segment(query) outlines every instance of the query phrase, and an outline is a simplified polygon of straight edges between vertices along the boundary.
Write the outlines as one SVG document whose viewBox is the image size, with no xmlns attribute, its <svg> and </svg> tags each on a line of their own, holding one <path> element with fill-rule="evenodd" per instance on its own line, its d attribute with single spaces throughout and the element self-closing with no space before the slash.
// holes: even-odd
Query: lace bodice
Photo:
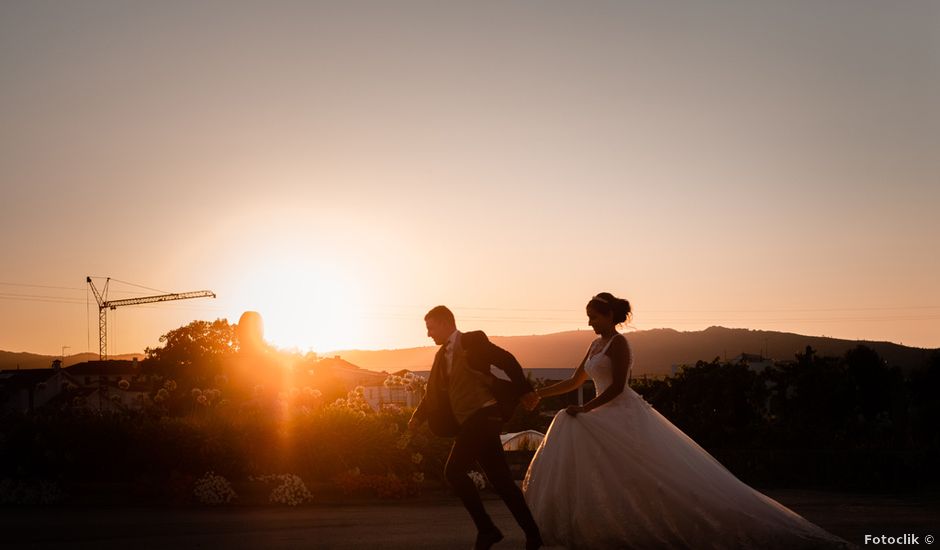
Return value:
<svg viewBox="0 0 940 550">
<path fill-rule="evenodd" d="M 612 341 L 619 336 L 613 336 L 600 350 L 589 357 L 585 363 L 585 370 L 594 382 L 597 394 L 599 395 L 611 385 L 613 381 L 613 370 L 610 357 L 606 353 Z M 632 353 L 629 354 L 630 362 L 627 367 L 627 382 L 629 382 L 630 376 L 632 369 Z M 629 342 L 624 339 L 629 349 Z"/>
</svg>

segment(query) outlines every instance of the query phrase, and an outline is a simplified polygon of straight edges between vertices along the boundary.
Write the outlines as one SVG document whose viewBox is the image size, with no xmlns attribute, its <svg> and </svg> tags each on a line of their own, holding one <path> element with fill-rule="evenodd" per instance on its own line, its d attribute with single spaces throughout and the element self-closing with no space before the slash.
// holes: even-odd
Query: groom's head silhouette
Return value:
<svg viewBox="0 0 940 550">
<path fill-rule="evenodd" d="M 440 305 L 433 308 L 425 315 L 425 319 L 427 330 L 427 335 L 432 338 L 437 345 L 442 345 L 446 343 L 451 334 L 456 330 L 456 324 L 454 315 L 446 306 Z"/>
</svg>

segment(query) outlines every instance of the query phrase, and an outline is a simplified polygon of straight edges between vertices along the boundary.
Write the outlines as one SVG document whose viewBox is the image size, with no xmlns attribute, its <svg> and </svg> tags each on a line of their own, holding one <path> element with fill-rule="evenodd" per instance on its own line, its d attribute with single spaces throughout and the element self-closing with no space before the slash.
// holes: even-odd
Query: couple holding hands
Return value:
<svg viewBox="0 0 940 550">
<path fill-rule="evenodd" d="M 627 386 L 633 361 L 630 346 L 616 328 L 632 316 L 629 302 L 605 292 L 592 297 L 585 306 L 588 323 L 598 335 L 569 379 L 535 391 L 528 382 L 514 355 L 490 342 L 482 331 L 459 332 L 452 312 L 445 305 L 432 308 L 425 317 L 428 336 L 441 346 L 435 356 L 425 394 L 408 424 L 413 431 L 426 421 L 434 434 L 455 439 L 445 466 L 445 477 L 470 514 L 478 531 L 474 549 L 489 549 L 504 537 L 487 513 L 469 473 L 479 465 L 526 535 L 526 549 L 533 550 L 547 544 L 578 548 L 834 548 L 851 546 L 743 483 Z M 501 427 L 520 403 L 532 411 L 541 398 L 567 393 L 580 387 L 589 377 L 595 382 L 597 396 L 582 406 L 570 406 L 555 417 L 531 463 L 520 490 L 513 479 L 500 442 Z M 510 381 L 492 375 L 491 366 L 504 371 Z"/>
</svg>

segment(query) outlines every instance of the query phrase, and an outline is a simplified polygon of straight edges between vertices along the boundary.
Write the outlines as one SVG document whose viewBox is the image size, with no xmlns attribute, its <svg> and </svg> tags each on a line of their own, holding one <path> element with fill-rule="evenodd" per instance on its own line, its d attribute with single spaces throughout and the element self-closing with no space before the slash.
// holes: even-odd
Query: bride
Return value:
<svg viewBox="0 0 940 550">
<path fill-rule="evenodd" d="M 570 406 L 556 415 L 532 461 L 523 483 L 527 502 L 541 530 L 545 543 L 575 548 L 823 548 L 852 546 L 827 532 L 772 499 L 747 486 L 627 386 L 633 358 L 627 340 L 615 329 L 632 315 L 629 302 L 604 292 L 590 299 L 586 309 L 589 324 L 599 336 L 571 378 L 538 391 L 540 399 L 577 390 L 590 375 L 596 385 L 597 397 L 582 406 Z"/>
</svg>

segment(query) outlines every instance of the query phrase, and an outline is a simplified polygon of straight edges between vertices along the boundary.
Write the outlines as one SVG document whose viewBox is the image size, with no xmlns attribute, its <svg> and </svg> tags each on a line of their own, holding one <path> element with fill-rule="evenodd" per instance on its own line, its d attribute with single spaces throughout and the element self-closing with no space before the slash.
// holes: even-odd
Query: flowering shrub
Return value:
<svg viewBox="0 0 940 550">
<path fill-rule="evenodd" d="M 214 505 L 227 503 L 238 497 L 230 483 L 226 478 L 209 471 L 203 477 L 196 481 L 193 493 L 199 503 L 205 504 Z"/>
<path fill-rule="evenodd" d="M 425 378 L 412 372 L 406 372 L 403 376 L 393 375 L 389 375 L 383 383 L 387 387 L 401 386 L 405 390 L 418 393 L 419 395 L 424 393 L 426 387 L 427 381 Z"/>
<path fill-rule="evenodd" d="M 251 395 L 252 385 L 225 391 L 227 407 L 220 400 L 208 409 L 198 403 L 188 382 L 181 382 L 173 394 L 167 388 L 166 380 L 160 380 L 153 393 L 134 395 L 135 402 L 116 389 L 112 391 L 134 405 L 97 409 L 97 398 L 85 408 L 71 408 L 73 393 L 61 413 L 13 418 L 0 426 L 0 471 L 17 473 L 17 477 L 42 479 L 54 471 L 57 477 L 80 482 L 82 487 L 93 487 L 96 482 L 127 484 L 142 497 L 182 502 L 225 503 L 235 497 L 224 488 L 232 488 L 222 477 L 234 483 L 268 472 L 289 472 L 300 477 L 309 489 L 312 483 L 384 498 L 398 498 L 413 495 L 428 481 L 444 483 L 442 473 L 450 445 L 446 440 L 432 437 L 425 426 L 415 433 L 406 430 L 410 409 L 397 414 L 387 410 L 365 413 L 361 408 L 362 393 L 345 394 L 344 407 L 321 406 L 308 400 L 314 392 L 302 389 L 286 415 L 280 410 L 260 408 L 258 414 L 244 414 L 246 397 Z M 333 485 L 343 472 L 359 467 L 363 478 Z M 102 464 L 100 454 L 126 457 L 117 463 Z M 211 390 L 203 388 L 199 393 L 208 400 Z M 170 491 L 168 479 L 180 480 Z M 284 502 L 290 500 L 290 492 L 284 489 Z M 306 415 L 299 410 L 309 402 Z"/>
<path fill-rule="evenodd" d="M 363 417 L 374 411 L 365 399 L 363 386 L 358 386 L 352 391 L 348 392 L 347 397 L 338 399 L 329 406 L 334 409 L 344 409 L 352 412 L 359 416 Z"/>
<path fill-rule="evenodd" d="M 476 471 L 469 471 L 468 475 L 474 483 L 476 487 L 480 490 L 485 489 L 486 485 L 486 478 L 480 473 Z"/>
<path fill-rule="evenodd" d="M 313 498 L 302 479 L 298 476 L 293 474 L 283 474 L 279 475 L 268 475 L 251 478 L 253 480 L 269 483 L 277 483 L 270 495 L 270 502 L 292 506 L 297 506 L 309 501 Z"/>
<path fill-rule="evenodd" d="M 58 503 L 64 499 L 64 495 L 56 482 L 47 480 L 31 481 L 21 481 L 5 478 L 0 481 L 0 504 L 27 505 L 46 505 Z"/>
</svg>

